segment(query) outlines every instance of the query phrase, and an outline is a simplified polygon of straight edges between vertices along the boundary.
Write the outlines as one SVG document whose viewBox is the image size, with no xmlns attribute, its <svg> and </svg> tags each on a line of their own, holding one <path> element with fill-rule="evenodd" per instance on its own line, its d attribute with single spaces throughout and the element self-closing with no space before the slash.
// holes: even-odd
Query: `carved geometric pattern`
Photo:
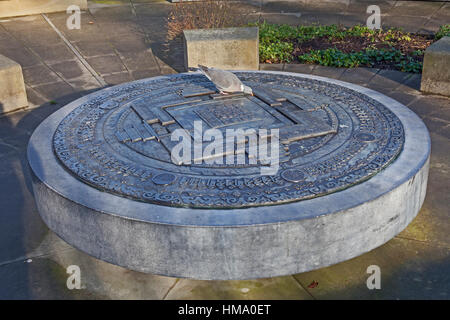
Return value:
<svg viewBox="0 0 450 320">
<path fill-rule="evenodd" d="M 387 107 L 363 94 L 341 86 L 322 81 L 281 74 L 236 72 L 239 78 L 254 89 L 255 96 L 239 95 L 222 96 L 216 94 L 205 77 L 197 74 L 181 74 L 120 85 L 111 90 L 102 91 L 86 102 L 81 104 L 63 119 L 55 133 L 53 143 L 55 153 L 65 167 L 80 180 L 101 190 L 141 201 L 164 205 L 203 208 L 235 208 L 282 203 L 307 199 L 335 192 L 366 180 L 390 164 L 403 149 L 404 133 L 401 122 Z M 171 161 L 170 150 L 177 142 L 171 141 L 170 136 L 175 129 L 184 128 L 192 133 L 194 120 L 204 120 L 204 129 L 217 128 L 222 131 L 228 128 L 280 129 L 280 168 L 274 176 L 260 176 L 261 163 L 232 165 L 211 163 L 191 164 L 176 164 Z"/>
</svg>

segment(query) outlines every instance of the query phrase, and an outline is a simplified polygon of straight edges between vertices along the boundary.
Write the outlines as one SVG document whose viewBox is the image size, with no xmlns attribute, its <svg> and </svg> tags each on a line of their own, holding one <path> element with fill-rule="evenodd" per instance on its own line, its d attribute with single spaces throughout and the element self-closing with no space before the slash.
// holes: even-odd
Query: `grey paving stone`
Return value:
<svg viewBox="0 0 450 320">
<path fill-rule="evenodd" d="M 122 72 L 120 73 L 112 74 L 105 76 L 104 75 L 104 79 L 108 84 L 113 85 L 131 81 L 133 80 L 128 72 Z"/>
<path fill-rule="evenodd" d="M 135 80 L 137 80 L 145 78 L 152 77 L 160 75 L 159 71 L 155 69 L 151 69 L 149 70 L 138 70 L 131 72 L 132 76 Z"/>
<path fill-rule="evenodd" d="M 430 115 L 426 117 L 425 117 L 422 119 L 426 125 L 429 131 L 431 131 L 437 134 L 445 127 L 449 124 L 448 122 L 436 117 Z"/>
<path fill-rule="evenodd" d="M 150 48 L 149 44 L 146 43 L 145 38 L 144 36 L 139 36 L 133 35 L 129 37 L 125 37 L 111 38 L 109 41 L 114 48 L 119 52 L 121 53 L 130 52 L 139 52 L 144 51 Z"/>
<path fill-rule="evenodd" d="M 150 70 L 151 69 L 157 70 L 159 72 L 158 66 L 152 52 L 149 48 L 148 50 L 137 52 L 121 52 L 120 55 L 122 60 L 126 67 L 130 71 L 134 71 L 144 69 Z"/>
<path fill-rule="evenodd" d="M 172 10 L 173 6 L 166 2 L 162 2 L 160 3 L 148 3 L 136 4 L 135 6 L 136 14 L 139 16 L 143 15 L 151 17 L 152 16 L 156 17 L 167 16 L 170 11 Z M 137 1 L 133 1 L 133 3 L 135 2 Z"/>
<path fill-rule="evenodd" d="M 434 18 L 434 17 L 428 20 L 425 24 L 418 32 L 421 33 L 433 34 L 437 32 L 440 28 L 443 25 L 447 24 L 450 20 L 450 16 L 447 17 L 443 19 L 438 19 Z"/>
<path fill-rule="evenodd" d="M 367 16 L 362 14 L 345 14 L 339 16 L 339 21 L 340 25 L 347 27 L 352 27 L 356 25 L 365 25 L 367 20 L 368 14 Z"/>
<path fill-rule="evenodd" d="M 420 93 L 416 94 L 411 93 L 402 91 L 400 90 L 393 90 L 395 91 L 386 92 L 385 94 L 394 99 L 405 105 L 412 103 L 412 102 L 420 97 Z"/>
<path fill-rule="evenodd" d="M 440 103 L 446 102 L 449 101 L 445 98 L 439 98 L 432 96 L 423 96 L 408 105 L 409 108 L 411 109 L 420 116 L 423 117 L 428 116 L 434 113 L 439 107 Z"/>
<path fill-rule="evenodd" d="M 55 45 L 61 43 L 61 40 L 57 34 L 49 25 L 46 25 L 38 28 L 34 28 L 30 27 L 25 30 L 11 29 L 9 31 L 22 42 L 29 47 L 45 45 L 50 45 L 48 46 Z"/>
<path fill-rule="evenodd" d="M 353 83 L 360 85 L 366 85 L 376 74 L 379 70 L 378 69 L 370 68 L 349 68 L 343 73 L 339 79 L 340 80 Z"/>
<path fill-rule="evenodd" d="M 0 264 L 12 260 L 25 256 L 29 252 L 33 249 L 38 246 L 47 229 L 37 213 L 32 194 L 25 181 L 23 171 L 26 170 L 25 163 L 20 161 L 16 154 L 11 157 L 3 158 L 4 163 L 0 175 L 1 182 L 0 187 L 0 202 L 2 206 L 0 217 L 0 239 L 3 248 L 8 248 L 0 251 Z"/>
<path fill-rule="evenodd" d="M 305 12 L 309 10 L 310 11 L 311 9 L 307 4 L 301 1 L 281 1 L 267 0 L 263 0 L 265 1 L 261 1 L 262 7 L 261 6 L 261 11 L 265 13 L 271 13 L 292 12 Z"/>
<path fill-rule="evenodd" d="M 110 21 L 121 22 L 132 21 L 136 19 L 132 12 L 130 4 L 129 3 L 125 5 L 92 6 L 90 6 L 89 10 L 90 14 L 94 17 L 97 22 L 112 22 Z"/>
<path fill-rule="evenodd" d="M 0 159 L 7 157 L 16 152 L 15 148 L 14 148 L 11 146 L 0 141 Z"/>
<path fill-rule="evenodd" d="M 284 67 L 284 64 L 274 64 L 262 63 L 264 64 L 260 64 L 259 69 L 262 70 L 282 71 L 283 71 Z"/>
<path fill-rule="evenodd" d="M 310 300 L 312 298 L 299 284 L 294 278 L 290 276 L 284 277 L 277 277 L 265 279 L 238 281 L 233 280 L 227 281 L 206 281 L 181 279 L 173 288 L 165 298 L 169 300 L 181 299 L 210 300 L 220 299 L 227 300 L 236 300 L 240 299 L 245 300 L 257 299 L 264 300 L 278 299 L 295 300 Z"/>
<path fill-rule="evenodd" d="M 90 14 L 86 12 L 82 12 L 80 22 L 80 29 L 68 29 L 66 23 L 67 19 L 67 15 L 65 13 L 61 13 L 49 14 L 47 15 L 53 24 L 57 27 L 59 31 L 63 33 L 66 38 L 71 41 L 80 41 L 84 40 L 99 41 L 105 41 L 105 34 L 101 32 L 94 18 Z"/>
<path fill-rule="evenodd" d="M 74 59 L 76 57 L 74 53 L 63 43 L 58 43 L 58 44 L 50 46 L 47 45 L 30 47 L 30 49 L 40 57 L 40 59 L 48 63 L 50 63 L 58 61 Z"/>
<path fill-rule="evenodd" d="M 83 75 L 86 71 L 84 66 L 78 61 L 80 60 L 69 60 L 67 61 L 62 61 L 50 64 L 51 69 L 53 70 L 66 79 L 70 79 L 79 77 Z"/>
<path fill-rule="evenodd" d="M 105 56 L 101 56 L 88 58 L 86 59 L 91 66 L 99 73 L 102 74 L 106 74 L 123 71 L 126 70 L 122 62 L 117 55 L 109 55 Z"/>
<path fill-rule="evenodd" d="M 261 18 L 260 16 L 261 21 L 266 21 L 267 23 L 276 24 L 285 24 L 294 26 L 301 25 L 309 25 L 313 23 L 311 18 L 308 15 L 304 20 L 302 16 L 287 14 L 279 15 L 281 14 L 274 14 L 266 13 L 261 15 Z"/>
<path fill-rule="evenodd" d="M 5 31 L 1 32 L 0 31 L 0 50 L 3 49 L 21 48 L 23 46 L 21 42 Z"/>
<path fill-rule="evenodd" d="M 450 140 L 450 125 L 448 125 L 444 127 L 439 130 L 438 134 Z"/>
<path fill-rule="evenodd" d="M 126 21 L 126 22 L 119 23 L 115 22 L 114 23 L 108 22 L 103 22 L 99 24 L 100 33 L 101 31 L 105 36 L 110 37 L 108 36 L 113 35 L 116 37 L 119 35 L 137 34 L 141 34 L 142 33 L 140 28 L 138 24 L 134 21 L 130 22 Z M 113 21 L 115 20 L 111 20 L 109 21 Z"/>
<path fill-rule="evenodd" d="M 37 56 L 28 49 L 24 47 L 19 48 L 21 49 L 13 48 L 0 48 L 0 54 L 1 54 L 19 63 L 22 67 L 23 68 L 38 65 L 36 64 L 41 64 L 41 62 Z"/>
<path fill-rule="evenodd" d="M 380 7 L 381 14 L 386 14 L 390 12 L 391 8 L 395 5 L 395 1 L 391 0 L 373 0 L 369 1 L 359 0 L 350 0 L 348 5 L 346 9 L 346 13 L 349 14 L 355 15 L 362 16 L 366 19 L 370 15 L 366 13 L 368 5 L 376 5 Z"/>
<path fill-rule="evenodd" d="M 394 90 L 397 88 L 412 76 L 411 74 L 393 70 L 380 70 L 370 81 L 367 86 L 372 89 L 380 91 L 384 93 Z"/>
<path fill-rule="evenodd" d="M 32 86 L 36 86 L 41 84 L 52 83 L 57 82 L 62 80 L 48 67 L 45 65 L 41 64 L 30 67 L 22 68 L 25 84 Z"/>
<path fill-rule="evenodd" d="M 26 86 L 26 90 L 27 98 L 29 105 L 30 109 L 31 108 L 44 104 L 46 101 L 42 96 L 38 94 L 35 90 L 28 86 Z"/>
<path fill-rule="evenodd" d="M 314 69 L 316 66 L 317 65 L 305 64 L 286 64 L 284 70 L 284 71 L 289 72 L 303 73 L 307 74 L 311 74 Z"/>
<path fill-rule="evenodd" d="M 382 29 L 395 28 L 399 28 L 407 32 L 416 32 L 422 28 L 428 20 L 427 18 L 407 16 L 386 16 L 381 19 Z"/>
<path fill-rule="evenodd" d="M 420 90 L 421 75 L 419 74 L 412 74 L 403 84 L 403 85 L 408 87 L 411 89 L 416 90 Z"/>
<path fill-rule="evenodd" d="M 72 43 L 83 56 L 84 57 L 90 57 L 110 54 L 114 54 L 114 50 L 110 43 L 104 39 L 103 41 L 93 40 L 83 40 L 77 41 Z"/>
<path fill-rule="evenodd" d="M 396 1 L 395 5 L 389 10 L 388 14 L 392 16 L 405 16 L 424 17 L 431 16 L 439 10 L 443 6 L 443 2 L 419 1 Z"/>
<path fill-rule="evenodd" d="M 335 79 L 339 79 L 346 70 L 346 68 L 341 68 L 329 67 L 318 65 L 313 69 L 312 74 L 320 76 L 327 77 Z"/>
<path fill-rule="evenodd" d="M 448 258 L 449 248 L 434 247 L 416 241 L 395 238 L 384 245 L 368 253 L 354 259 L 325 268 L 310 272 L 294 275 L 304 287 L 308 287 L 313 281 L 319 283 L 316 287 L 307 289 L 309 293 L 317 299 L 448 299 L 449 295 L 448 287 L 450 283 L 450 276 L 445 270 L 449 267 L 450 262 Z M 366 283 L 369 276 L 366 271 L 370 265 L 376 265 L 380 267 L 381 275 L 381 290 L 368 290 Z"/>
<path fill-rule="evenodd" d="M 68 275 L 65 268 L 50 260 L 43 257 L 39 257 L 30 260 L 26 259 L 12 263 L 0 266 L 0 281 L 2 285 L 0 289 L 0 299 L 94 299 L 101 299 L 103 296 L 96 296 L 85 290 L 71 290 L 67 289 L 66 283 Z"/>
<path fill-rule="evenodd" d="M 40 257 L 32 258 L 30 262 L 26 260 L 0 266 L 0 283 L 4 284 L 0 290 L 0 298 L 29 299 L 162 299 L 177 279 L 144 274 L 130 271 L 93 258 L 75 249 L 57 251 L 51 254 Z M 80 268 L 81 280 L 81 290 L 69 290 L 66 284 L 68 276 L 67 267 L 71 265 L 75 265 Z"/>
<path fill-rule="evenodd" d="M 75 91 L 79 91 L 79 92 L 88 90 L 97 89 L 102 87 L 102 84 L 99 83 L 96 78 L 89 74 L 86 74 L 78 78 L 68 79 L 67 82 L 72 86 Z"/>
<path fill-rule="evenodd" d="M 346 11 L 347 9 L 347 2 L 341 1 L 307 1 L 308 6 L 307 10 L 315 11 L 332 12 L 341 13 Z"/>
<path fill-rule="evenodd" d="M 300 20 L 300 24 L 304 24 L 309 25 L 313 24 L 332 25 L 334 24 L 337 25 L 340 23 L 341 15 L 343 15 L 343 13 L 314 13 L 316 12 L 310 13 L 309 12 L 301 15 Z"/>
<path fill-rule="evenodd" d="M 70 95 L 74 93 L 74 89 L 69 85 L 62 81 L 58 82 L 36 86 L 34 88 L 37 92 L 48 99 L 48 101 L 58 101 L 62 98 L 67 95 Z"/>
<path fill-rule="evenodd" d="M 433 246 L 443 246 L 450 249 L 450 240 L 448 236 L 448 231 L 450 227 L 450 223 L 448 217 L 448 205 L 450 202 L 450 194 L 444 190 L 449 190 L 450 186 L 449 171 L 450 173 L 450 153 L 448 152 L 450 141 L 449 137 L 444 135 L 446 130 L 448 133 L 448 126 L 442 126 L 441 121 L 430 120 L 428 117 L 424 119 L 427 126 L 431 132 L 432 147 L 430 171 L 428 180 L 427 195 L 423 206 L 419 214 L 406 230 L 399 234 L 399 237 L 418 240 Z"/>
</svg>

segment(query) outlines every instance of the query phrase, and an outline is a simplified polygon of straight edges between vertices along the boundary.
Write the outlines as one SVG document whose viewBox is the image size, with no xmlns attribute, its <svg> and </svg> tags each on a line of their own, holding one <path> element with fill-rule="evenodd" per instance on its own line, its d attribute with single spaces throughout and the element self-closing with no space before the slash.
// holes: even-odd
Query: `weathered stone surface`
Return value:
<svg viewBox="0 0 450 320">
<path fill-rule="evenodd" d="M 184 36 L 185 68 L 193 67 L 197 68 L 199 64 L 229 70 L 258 70 L 259 66 L 259 40 L 257 27 L 251 27 L 247 28 L 234 28 L 212 29 L 188 30 L 183 30 Z"/>
<path fill-rule="evenodd" d="M 87 9 L 87 0 L 10 0 L 6 1 L 0 1 L 0 17 L 8 17 L 28 15 L 54 12 L 65 11 L 71 5 L 77 5 L 83 10 Z"/>
<path fill-rule="evenodd" d="M 450 96 L 450 37 L 444 37 L 439 40 L 426 49 L 424 59 L 421 86 L 421 91 L 426 92 Z"/>
<path fill-rule="evenodd" d="M 28 105 L 22 70 L 21 66 L 14 61 L 4 56 L 0 55 L 0 114 L 22 108 Z"/>
<path fill-rule="evenodd" d="M 100 259 L 138 271 L 164 275 L 203 279 L 247 279 L 290 274 L 311 270 L 349 259 L 378 247 L 403 230 L 415 216 L 422 205 L 426 189 L 430 148 L 429 136 L 424 125 L 416 115 L 402 105 L 372 90 L 334 80 L 312 76 L 300 76 L 315 81 L 324 81 L 347 88 L 387 106 L 400 120 L 405 132 L 405 141 L 403 150 L 394 162 L 368 180 L 343 190 L 311 199 L 273 206 L 262 206 L 255 208 L 212 209 L 206 210 L 146 203 L 94 188 L 70 173 L 61 166 L 53 150 L 52 136 L 62 120 L 81 104 L 91 101 L 102 101 L 102 91 L 74 102 L 50 116 L 37 128 L 29 143 L 28 154 L 34 177 L 33 187 L 39 212 L 48 226 L 69 243 Z M 126 85 L 151 85 L 145 80 Z M 160 175 L 152 175 L 151 180 L 156 182 Z M 277 73 L 294 78 L 295 74 Z M 114 108 L 114 103 L 103 106 Z"/>
</svg>

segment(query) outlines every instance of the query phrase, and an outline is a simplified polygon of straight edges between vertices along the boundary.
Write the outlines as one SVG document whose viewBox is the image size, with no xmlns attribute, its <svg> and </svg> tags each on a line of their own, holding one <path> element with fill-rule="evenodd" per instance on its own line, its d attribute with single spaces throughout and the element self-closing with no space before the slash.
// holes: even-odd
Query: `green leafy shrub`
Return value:
<svg viewBox="0 0 450 320">
<path fill-rule="evenodd" d="M 422 68 L 422 58 L 425 50 L 416 50 L 404 53 L 397 48 L 403 49 L 404 44 L 413 41 L 412 35 L 399 29 L 377 30 L 372 30 L 365 26 L 358 25 L 348 28 L 335 25 L 323 26 L 319 25 L 305 26 L 294 26 L 270 24 L 264 22 L 253 24 L 259 26 L 260 44 L 260 62 L 280 63 L 285 62 L 289 63 L 295 59 L 303 63 L 311 63 L 336 67 L 380 66 L 387 65 L 402 71 L 420 73 Z M 360 38 L 365 47 L 359 50 L 349 52 L 349 47 L 344 51 L 334 47 L 306 52 L 295 53 L 296 46 L 300 47 L 302 44 L 314 46 L 314 42 L 307 43 L 315 39 L 321 39 L 332 45 L 341 41 L 351 43 L 356 38 Z M 441 27 L 440 33 L 450 32 L 450 24 L 447 29 Z"/>
<path fill-rule="evenodd" d="M 446 36 L 450 36 L 450 24 L 445 24 L 447 25 L 442 25 L 438 31 L 435 35 L 435 39 L 438 40 L 443 37 Z"/>
</svg>

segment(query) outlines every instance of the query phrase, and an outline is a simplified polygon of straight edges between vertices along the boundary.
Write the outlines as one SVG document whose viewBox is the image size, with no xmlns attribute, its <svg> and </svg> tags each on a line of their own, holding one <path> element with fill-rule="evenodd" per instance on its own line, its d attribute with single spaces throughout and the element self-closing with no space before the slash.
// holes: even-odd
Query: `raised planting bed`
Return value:
<svg viewBox="0 0 450 320">
<path fill-rule="evenodd" d="M 440 31 L 433 35 L 407 33 L 399 29 L 377 30 L 372 30 L 364 26 L 344 27 L 335 25 L 325 26 L 316 25 L 312 26 L 294 26 L 269 24 L 264 22 L 257 24 L 260 29 L 260 45 L 259 49 L 260 63 L 307 63 L 338 67 L 371 67 L 385 69 L 399 70 L 405 72 L 421 73 L 425 49 L 437 40 L 446 35 L 450 35 L 450 25 L 441 26 Z"/>
</svg>

